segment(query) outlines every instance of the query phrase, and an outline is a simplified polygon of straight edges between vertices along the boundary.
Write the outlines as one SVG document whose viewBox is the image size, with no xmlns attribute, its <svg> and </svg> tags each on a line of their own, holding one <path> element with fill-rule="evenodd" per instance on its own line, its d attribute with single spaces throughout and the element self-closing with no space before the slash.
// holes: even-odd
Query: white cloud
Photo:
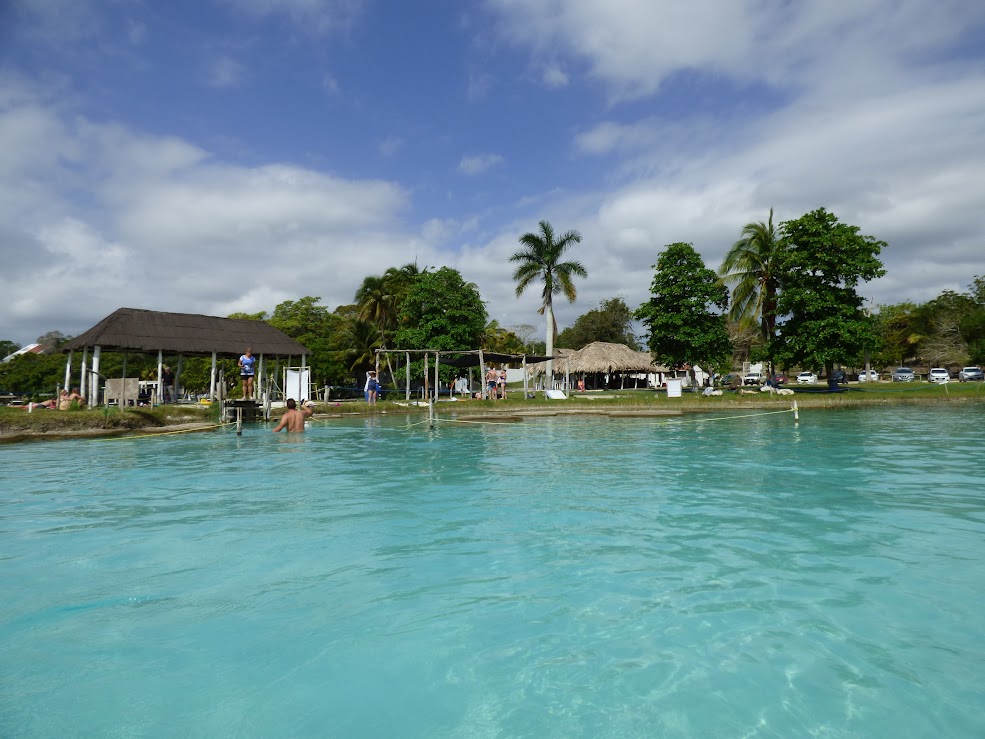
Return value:
<svg viewBox="0 0 985 739">
<path fill-rule="evenodd" d="M 378 144 L 378 150 L 381 156 L 386 157 L 392 156 L 398 152 L 403 145 L 404 141 L 400 138 L 395 136 L 387 136 Z"/>
<path fill-rule="evenodd" d="M 474 102 L 484 99 L 487 95 L 492 86 L 493 81 L 491 75 L 474 73 L 469 75 L 467 86 L 467 96 L 469 100 Z"/>
<path fill-rule="evenodd" d="M 467 175 L 474 175 L 479 174 L 498 164 L 503 163 L 503 156 L 496 154 L 487 153 L 479 155 L 463 157 L 459 164 L 459 171 Z"/>
<path fill-rule="evenodd" d="M 228 57 L 224 56 L 213 61 L 208 74 L 208 82 L 211 86 L 218 87 L 230 87 L 239 85 L 242 81 L 244 70 L 243 65 Z"/>
<path fill-rule="evenodd" d="M 233 10 L 261 19 L 274 15 L 287 16 L 291 21 L 308 30 L 320 33 L 337 29 L 349 28 L 362 11 L 364 0 L 222 0 Z"/>
<path fill-rule="evenodd" d="M 127 24 L 127 37 L 131 44 L 136 46 L 141 44 L 146 34 L 146 27 L 143 23 L 131 20 Z"/>
<path fill-rule="evenodd" d="M 180 139 L 139 134 L 119 125 L 62 119 L 54 110 L 24 102 L 0 110 L 0 192 L 21 197 L 0 200 L 0 260 L 19 269 L 0 271 L 0 292 L 6 299 L 0 315 L 4 336 L 24 343 L 53 328 L 77 334 L 120 306 L 224 315 L 234 310 L 271 310 L 279 301 L 318 294 L 328 306 L 349 302 L 365 274 L 407 261 L 407 234 L 397 225 L 408 196 L 400 186 L 384 181 L 342 179 L 284 163 L 245 167 L 213 161 L 207 152 Z M 415 245 L 423 263 L 436 264 L 435 252 L 425 240 Z M 72 190 L 86 189 L 86 205 L 82 209 L 71 205 Z M 43 136 L 45 146 L 34 145 L 35 136 Z"/>
<path fill-rule="evenodd" d="M 553 88 L 558 88 L 567 86 L 570 80 L 567 74 L 559 64 L 549 64 L 544 68 L 542 76 L 542 82 L 547 86 Z"/>
<path fill-rule="evenodd" d="M 656 92 L 669 77 L 683 70 L 697 70 L 738 80 L 759 80 L 786 87 L 832 83 L 870 89 L 882 79 L 885 64 L 896 65 L 947 40 L 955 39 L 985 16 L 985 5 L 952 0 L 899 3 L 892 0 L 861 0 L 851 3 L 789 3 L 782 0 L 727 0 L 723 2 L 683 3 L 672 0 L 486 0 L 498 20 L 499 34 L 540 58 L 566 57 L 587 62 L 593 76 L 606 83 L 614 99 L 645 96 Z"/>
<path fill-rule="evenodd" d="M 340 87 L 338 82 L 331 74 L 324 74 L 322 81 L 322 86 L 326 93 L 330 95 L 337 95 L 340 91 Z"/>
</svg>

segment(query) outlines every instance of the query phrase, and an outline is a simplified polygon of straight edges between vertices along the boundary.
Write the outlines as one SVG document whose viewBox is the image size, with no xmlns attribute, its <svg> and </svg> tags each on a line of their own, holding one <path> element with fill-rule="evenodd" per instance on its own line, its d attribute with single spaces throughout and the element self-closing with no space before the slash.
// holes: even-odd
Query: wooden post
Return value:
<svg viewBox="0 0 985 739">
<path fill-rule="evenodd" d="M 411 375 L 411 367 L 410 352 L 405 352 L 406 364 L 406 376 L 405 399 L 408 403 L 410 399 Z"/>
<path fill-rule="evenodd" d="M 480 368 L 479 372 L 480 378 L 479 377 L 480 387 L 480 398 L 487 399 L 487 385 L 485 377 L 485 367 L 483 350 L 479 349 Z"/>
<path fill-rule="evenodd" d="M 217 400 L 216 393 L 216 384 L 217 378 L 216 374 L 217 362 L 216 352 L 213 351 L 211 355 L 211 362 L 210 385 L 209 399 L 213 401 Z"/>
<path fill-rule="evenodd" d="M 524 388 L 524 399 L 526 400 L 528 396 L 528 375 L 527 370 L 526 355 L 524 354 L 522 358 L 522 365 Z"/>
<path fill-rule="evenodd" d="M 427 353 L 425 353 L 424 358 L 424 387 L 423 389 L 424 399 L 427 400 L 429 396 L 429 357 Z"/>
<path fill-rule="evenodd" d="M 157 360 L 157 388 L 151 405 L 158 405 L 162 403 L 164 398 L 163 379 L 162 364 L 163 366 L 163 350 L 159 348 Z"/>
<path fill-rule="evenodd" d="M 64 377 L 64 389 L 70 389 L 71 373 L 72 362 L 73 356 L 73 351 L 70 350 L 66 364 L 65 372 Z"/>
<path fill-rule="evenodd" d="M 87 393 L 88 373 L 87 375 L 88 357 L 88 347 L 84 347 L 82 361 L 80 369 L 79 387 L 80 393 L 84 394 Z"/>
<path fill-rule="evenodd" d="M 94 407 L 99 401 L 99 383 L 100 377 L 99 372 L 101 352 L 101 346 L 95 346 L 93 350 L 92 361 L 92 371 L 90 375 L 90 392 L 87 398 L 89 407 Z"/>
</svg>

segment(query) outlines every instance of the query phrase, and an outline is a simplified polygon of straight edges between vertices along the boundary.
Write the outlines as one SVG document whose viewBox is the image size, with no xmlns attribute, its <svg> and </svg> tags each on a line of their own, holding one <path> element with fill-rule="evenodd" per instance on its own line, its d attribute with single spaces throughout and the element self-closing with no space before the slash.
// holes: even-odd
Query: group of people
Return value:
<svg viewBox="0 0 985 739">
<path fill-rule="evenodd" d="M 486 373 L 485 378 L 489 399 L 507 399 L 507 372 L 504 368 L 498 372 L 491 366 Z"/>
<path fill-rule="evenodd" d="M 27 406 L 30 409 L 36 408 L 66 410 L 70 410 L 75 402 L 79 408 L 86 406 L 86 398 L 80 394 L 77 387 L 73 387 L 70 392 L 68 389 L 62 389 L 57 398 L 52 398 L 45 401 Z"/>
</svg>

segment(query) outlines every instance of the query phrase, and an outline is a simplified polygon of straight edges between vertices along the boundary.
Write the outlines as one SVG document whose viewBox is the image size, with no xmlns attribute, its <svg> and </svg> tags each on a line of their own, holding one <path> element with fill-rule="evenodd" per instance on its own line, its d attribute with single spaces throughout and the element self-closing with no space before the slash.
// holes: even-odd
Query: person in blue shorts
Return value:
<svg viewBox="0 0 985 739">
<path fill-rule="evenodd" d="M 251 348 L 247 347 L 245 353 L 239 358 L 238 365 L 240 369 L 240 373 L 243 399 L 253 398 L 253 393 L 256 358 L 253 356 Z"/>
</svg>

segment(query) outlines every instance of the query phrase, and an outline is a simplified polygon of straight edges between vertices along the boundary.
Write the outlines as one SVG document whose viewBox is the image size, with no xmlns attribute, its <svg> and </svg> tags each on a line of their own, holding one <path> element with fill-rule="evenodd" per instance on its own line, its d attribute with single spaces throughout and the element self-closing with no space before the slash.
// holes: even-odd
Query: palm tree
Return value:
<svg viewBox="0 0 985 739">
<path fill-rule="evenodd" d="M 374 367 L 376 359 L 376 349 L 380 347 L 379 334 L 376 326 L 370 322 L 358 319 L 347 323 L 340 338 L 340 347 L 343 353 L 342 357 L 349 371 L 355 375 L 358 382 L 358 374 L 361 370 Z"/>
<path fill-rule="evenodd" d="M 540 233 L 525 233 L 518 241 L 526 248 L 511 255 L 510 261 L 521 263 L 512 276 L 517 283 L 516 292 L 518 298 L 533 281 L 543 281 L 542 304 L 538 312 L 546 315 L 547 322 L 546 343 L 546 355 L 552 357 L 556 330 L 553 309 L 553 296 L 562 292 L 571 303 L 576 299 L 576 289 L 572 280 L 572 276 L 587 277 L 587 272 L 579 261 L 560 261 L 564 253 L 572 244 L 581 242 L 581 233 L 570 230 L 557 239 L 549 221 L 539 221 Z M 548 359 L 548 377 L 553 379 L 553 361 Z"/>
<path fill-rule="evenodd" d="M 414 281 L 422 272 L 414 262 L 399 268 L 391 267 L 381 276 L 367 276 L 356 291 L 355 302 L 358 307 L 360 320 L 371 322 L 379 332 L 379 347 L 386 348 L 387 336 L 395 334 L 401 305 Z M 389 355 L 386 355 L 387 366 L 392 378 L 393 372 Z"/>
<path fill-rule="evenodd" d="M 740 239 L 734 243 L 724 258 L 718 272 L 724 284 L 732 286 L 731 307 L 728 316 L 739 325 L 759 322 L 762 339 L 768 344 L 775 336 L 777 300 L 779 288 L 778 276 L 779 259 L 784 245 L 773 223 L 773 208 L 770 209 L 768 222 L 747 223 L 742 230 Z"/>
</svg>

